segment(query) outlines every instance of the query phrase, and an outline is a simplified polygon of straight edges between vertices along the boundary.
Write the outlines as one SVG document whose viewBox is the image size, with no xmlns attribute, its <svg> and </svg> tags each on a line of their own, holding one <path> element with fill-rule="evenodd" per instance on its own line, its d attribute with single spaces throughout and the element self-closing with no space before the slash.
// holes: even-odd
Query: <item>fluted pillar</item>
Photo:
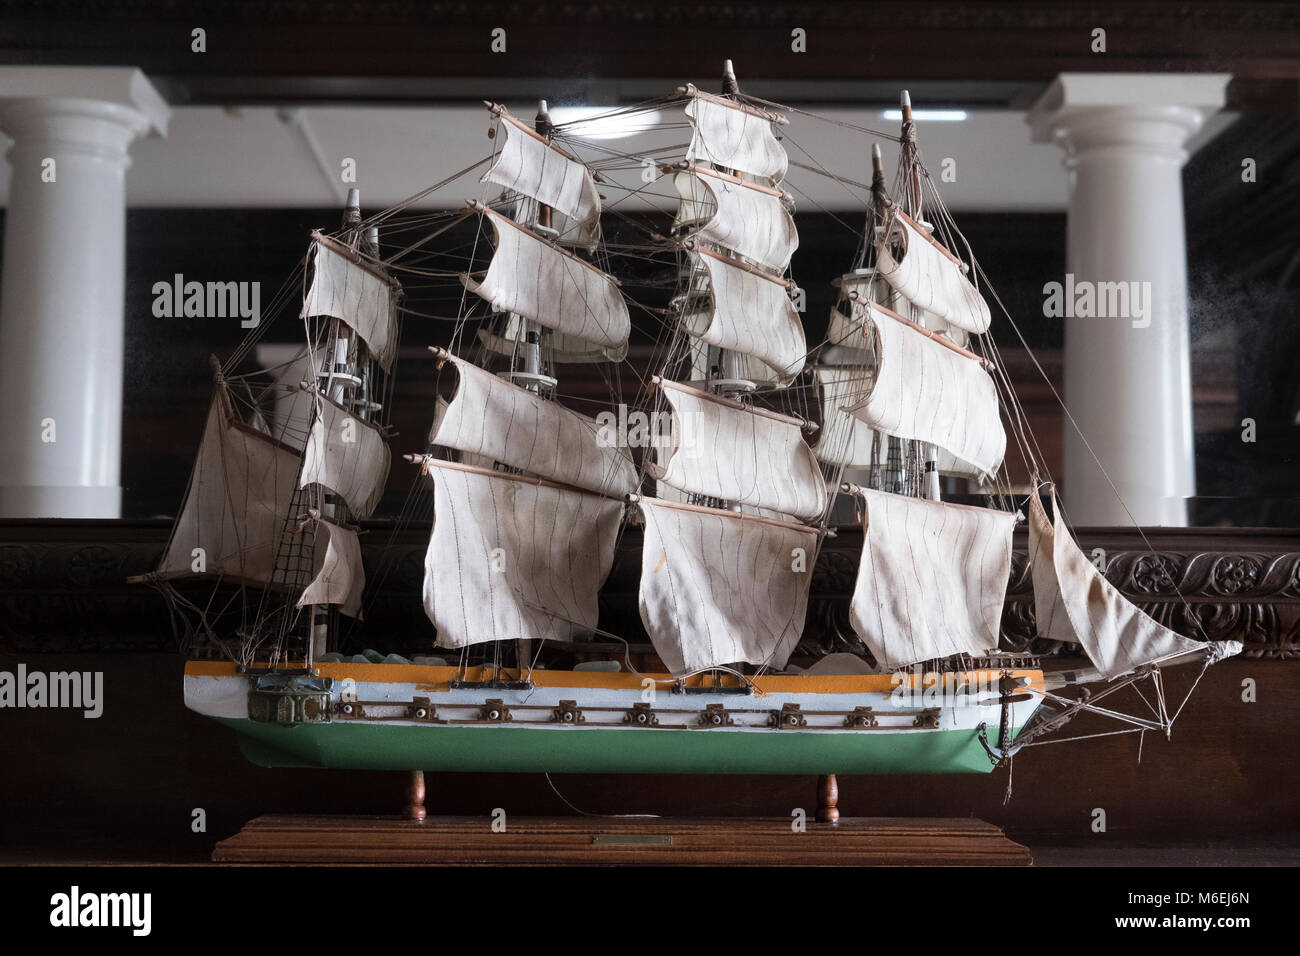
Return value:
<svg viewBox="0 0 1300 956">
<path fill-rule="evenodd" d="M 1061 74 L 1027 116 L 1036 141 L 1061 145 L 1070 179 L 1066 276 L 1051 278 L 1060 284 L 1060 300 L 1050 301 L 1055 289 L 1044 289 L 1045 321 L 1065 321 L 1064 399 L 1080 431 L 1065 422 L 1063 500 L 1071 521 L 1084 525 L 1184 525 L 1187 521 L 1186 499 L 1195 494 L 1188 322 L 1188 297 L 1181 169 L 1188 156 L 1187 142 L 1223 104 L 1228 74 Z"/>
<path fill-rule="evenodd" d="M 120 461 L 122 400 L 125 238 L 125 174 L 131 142 L 148 132 L 165 133 L 170 110 L 140 70 L 122 68 L 0 67 L 0 130 L 13 139 L 0 300 L 0 470 L 0 517 L 120 517 Z"/>
</svg>

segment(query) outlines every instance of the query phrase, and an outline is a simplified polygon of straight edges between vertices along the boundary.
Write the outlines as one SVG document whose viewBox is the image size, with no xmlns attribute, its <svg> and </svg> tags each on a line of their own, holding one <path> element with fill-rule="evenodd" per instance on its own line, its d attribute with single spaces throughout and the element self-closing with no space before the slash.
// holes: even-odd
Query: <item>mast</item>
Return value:
<svg viewBox="0 0 1300 956">
<path fill-rule="evenodd" d="M 903 90 L 900 95 L 901 128 L 900 139 L 905 146 L 899 151 L 905 165 L 904 174 L 910 182 L 910 215 L 925 228 L 933 228 L 924 222 L 922 211 L 922 192 L 919 166 L 916 162 L 915 150 L 916 132 L 909 91 Z M 941 500 L 938 466 L 938 453 L 935 445 L 922 442 L 913 444 L 922 462 L 923 473 L 921 486 L 918 490 L 918 495 L 934 501 Z M 915 321 L 920 318 L 917 308 L 909 303 L 911 318 Z"/>
<path fill-rule="evenodd" d="M 335 316 L 329 320 L 329 339 L 322 364 L 317 373 L 317 387 L 320 393 L 364 421 L 381 407 L 370 400 L 371 375 L 367 363 L 363 363 L 364 345 L 359 348 L 352 327 L 341 317 Z M 312 604 L 307 607 L 310 631 L 307 647 L 307 664 L 338 647 L 341 621 L 338 604 Z M 361 222 L 360 189 L 349 188 L 340 230 L 346 244 L 374 256 L 378 255 L 378 228 L 370 226 L 363 237 L 359 231 Z M 319 510 L 322 517 L 334 524 L 349 525 L 354 520 L 342 495 L 321 487 Z"/>
<path fill-rule="evenodd" d="M 799 238 L 780 185 L 790 162 L 773 129 L 783 118 L 741 100 L 731 62 L 724 68 L 721 96 L 682 86 L 693 137 L 673 182 L 681 198 L 673 229 L 684 256 L 672 320 L 691 346 L 692 382 L 673 382 L 666 369 L 653 383 L 674 417 L 673 441 L 660 446 L 645 468 L 656 481 L 657 497 L 631 497 L 645 521 L 640 597 L 641 617 L 659 656 L 676 676 L 720 670 L 736 674 L 740 664 L 783 668 L 803 632 L 809 577 L 794 555 L 815 561 L 828 492 L 816 456 L 803 438 L 804 420 L 757 407 L 750 397 L 761 381 L 778 389 L 791 385 L 807 363 L 807 342 L 785 275 Z M 695 363 L 707 355 L 707 370 Z"/>
<path fill-rule="evenodd" d="M 881 435 L 878 431 L 873 434 L 872 466 L 873 487 L 901 494 L 904 490 L 903 442 L 894 435 Z M 872 143 L 872 193 L 875 212 L 873 226 L 868 238 L 886 232 L 888 218 L 887 209 L 889 202 L 884 176 L 883 157 L 878 143 Z M 882 474 L 877 475 L 875 447 L 883 437 L 886 459 Z M 905 91 L 902 95 L 904 100 L 910 99 Z"/>
<path fill-rule="evenodd" d="M 901 132 L 900 141 L 915 146 L 916 136 L 909 90 L 903 90 L 900 94 Z M 922 196 L 919 167 L 909 161 L 911 186 L 911 197 L 910 212 L 919 222 L 921 219 Z"/>
<path fill-rule="evenodd" d="M 308 257 L 312 278 L 300 310 L 314 367 L 299 387 L 313 399 L 310 426 L 304 446 L 287 434 L 278 437 L 245 423 L 218 364 L 216 391 L 182 510 L 157 573 L 159 578 L 202 577 L 260 590 L 255 607 L 245 603 L 234 632 L 238 647 L 231 654 L 244 667 L 265 656 L 274 667 L 299 654 L 308 664 L 337 646 L 341 615 L 359 617 L 365 576 L 354 522 L 371 514 L 382 495 L 390 461 L 384 430 L 371 422 L 382 407 L 375 399 L 380 372 L 390 369 L 396 352 L 396 302 L 401 287 L 376 262 L 378 234 L 372 229 L 362 238 L 359 193 L 351 189 L 338 240 L 314 231 Z M 199 546 L 209 555 L 204 567 L 191 566 L 192 549 Z"/>
<path fill-rule="evenodd" d="M 895 435 L 880 435 L 878 431 L 872 441 L 877 443 L 882 437 L 885 444 L 885 462 L 878 483 L 882 490 L 900 494 L 905 493 L 907 484 L 906 479 L 904 449 L 909 445 Z M 878 144 L 872 143 L 872 190 L 874 213 L 873 227 L 868 235 L 888 238 L 890 200 L 885 183 L 882 153 Z M 910 97 L 905 90 L 900 98 L 904 106 L 904 123 L 910 119 Z M 873 448 L 872 471 L 874 477 L 878 467 L 875 463 L 875 454 Z"/>
<path fill-rule="evenodd" d="M 869 522 L 850 614 L 855 632 L 866 642 L 878 664 L 887 669 L 981 655 L 996 648 L 1001 600 L 1009 567 L 1014 513 L 942 503 L 938 479 L 941 466 L 951 474 L 966 468 L 982 475 L 995 473 L 1004 458 L 1006 438 L 1001 425 L 997 392 L 984 360 L 946 333 L 950 320 L 975 333 L 988 330 L 987 308 L 966 279 L 957 259 L 940 246 L 922 216 L 921 170 L 909 93 L 900 94 L 902 123 L 895 199 L 886 192 L 881 152 L 873 146 L 871 235 L 875 253 L 871 287 L 846 291 L 854 321 L 843 326 L 870 335 L 875 352 L 869 386 L 852 396 L 852 384 L 833 368 L 820 370 L 825 417 L 844 411 L 854 423 L 841 431 L 842 439 L 818 448 L 828 463 L 856 466 L 867 460 L 875 472 L 879 440 L 888 442 L 884 481 L 866 489 L 847 484 L 842 489 L 863 498 Z M 918 591 L 914 578 L 915 566 L 927 567 L 927 584 Z"/>
<path fill-rule="evenodd" d="M 967 661 L 996 651 L 1016 513 L 944 503 L 939 498 L 938 471 L 988 479 L 1001 467 L 1006 445 L 992 363 L 966 348 L 968 336 L 988 333 L 992 315 L 970 277 L 970 268 L 938 241 L 923 215 L 922 175 L 909 94 L 900 96 L 902 123 L 896 202 L 886 195 L 880 151 L 873 148 L 873 236 L 876 273 L 893 289 L 895 312 L 864 289 L 848 292 L 855 316 L 873 327 L 877 354 L 868 396 L 852 405 L 839 399 L 836 368 L 820 368 L 825 421 L 833 421 L 840 408 L 869 428 L 871 436 L 888 435 L 891 454 L 902 445 L 924 449 L 923 484 L 901 496 L 896 488 L 864 489 L 845 483 L 841 489 L 863 498 L 865 542 L 850 614 L 853 630 L 866 642 L 877 662 L 886 669 Z M 1039 634 L 1051 640 L 1082 643 L 1096 673 L 1068 681 L 1135 679 L 1145 668 L 1203 656 L 1207 664 L 1240 650 L 1229 641 L 1200 645 L 1152 619 L 1118 593 L 1075 544 L 1052 497 L 1054 521 L 1046 517 L 1036 477 L 1029 503 L 1030 562 Z M 824 462 L 855 466 L 865 458 L 862 432 L 851 431 L 847 439 L 818 446 Z M 998 759 L 1011 753 L 1013 685 L 1003 675 L 1000 738 L 989 754 Z M 1035 729 L 1034 735 L 1054 728 L 1086 704 L 1080 702 Z M 916 566 L 927 568 L 924 589 L 914 587 Z M 843 323 L 844 342 L 853 325 Z M 1167 727 L 1162 699 L 1160 724 Z"/>
<path fill-rule="evenodd" d="M 733 349 L 709 347 L 708 351 L 715 353 L 709 365 L 708 390 L 726 399 L 735 401 L 754 390 L 756 384 L 743 378 L 744 355 Z M 739 94 L 739 86 L 731 59 L 725 59 L 721 84 L 721 94 L 729 99 Z M 690 260 L 687 265 L 688 283 L 693 290 L 708 287 L 708 272 L 698 260 Z M 691 503 L 727 510 L 740 511 L 740 503 L 731 501 L 692 494 Z M 733 174 L 733 169 L 713 163 L 712 170 L 722 174 Z"/>
<path fill-rule="evenodd" d="M 712 383 L 712 390 L 728 398 L 733 398 L 742 393 L 750 390 L 740 386 L 741 357 L 733 350 L 719 349 L 718 362 L 719 377 Z M 732 60 L 727 59 L 724 63 L 721 91 L 724 96 L 733 97 L 739 93 L 739 86 L 735 74 Z M 733 171 L 725 167 L 714 166 L 720 173 L 729 173 Z M 728 507 L 725 502 L 719 506 Z"/>
<path fill-rule="evenodd" d="M 616 279 L 565 246 L 599 247 L 600 198 L 589 166 L 552 142 L 554 129 L 544 100 L 530 125 L 497 104 L 487 103 L 502 141 L 480 182 L 497 184 L 514 211 L 508 216 L 497 203 L 475 200 L 468 205 L 491 227 L 493 251 L 486 271 L 461 273 L 462 285 L 491 306 L 491 325 L 477 333 L 486 350 L 501 357 L 494 372 L 440 348 L 434 350 L 440 368 L 452 367 L 457 385 L 450 400 L 438 402 L 430 438 L 431 454 L 415 457 L 433 481 L 434 520 L 425 562 L 423 596 L 424 610 L 437 629 L 436 646 L 463 651 L 482 644 L 493 687 L 501 681 L 503 647 L 512 644 L 523 682 L 533 647 L 544 641 L 568 642 L 597 627 L 599 588 L 611 569 L 626 496 L 638 487 L 637 470 L 624 449 L 606 441 L 595 419 L 565 407 L 555 396 L 551 364 L 621 361 L 626 354 L 631 318 Z M 458 460 L 445 457 L 442 448 L 459 455 Z"/>
<path fill-rule="evenodd" d="M 540 396 L 550 395 L 557 383 L 543 374 L 542 362 L 543 344 L 547 332 L 542 325 L 530 319 L 516 318 L 519 330 L 517 354 L 512 363 L 512 379 L 525 388 Z M 523 218 L 527 221 L 521 224 L 531 226 L 536 232 L 554 241 L 560 235 L 552 226 L 553 212 L 550 206 L 538 200 L 533 203 L 533 212 Z M 537 113 L 534 120 L 534 129 L 549 145 L 553 132 L 553 126 L 549 113 L 547 100 L 539 100 Z"/>
<path fill-rule="evenodd" d="M 742 378 L 743 355 L 733 350 L 719 348 L 717 367 L 719 375 L 710 382 L 711 390 L 729 399 L 734 399 L 753 390 L 754 384 Z M 731 58 L 724 61 L 721 91 L 724 96 L 733 97 L 740 93 Z M 731 169 L 717 165 L 713 167 L 720 173 L 732 173 Z M 719 502 L 717 506 L 725 508 L 738 507 L 726 502 Z"/>
<path fill-rule="evenodd" d="M 543 341 L 547 333 L 544 327 L 532 319 L 517 318 L 519 330 L 518 354 L 512 362 L 512 380 L 540 397 L 550 397 L 558 382 L 543 375 L 542 363 Z M 559 233 L 552 226 L 552 207 L 538 200 L 534 204 L 534 212 L 529 223 L 536 232 L 552 240 L 558 239 Z M 546 99 L 541 99 L 534 121 L 534 131 L 549 144 L 554 133 Z M 524 636 L 515 642 L 517 671 L 520 680 L 525 679 L 525 668 L 531 658 L 532 640 Z"/>
</svg>

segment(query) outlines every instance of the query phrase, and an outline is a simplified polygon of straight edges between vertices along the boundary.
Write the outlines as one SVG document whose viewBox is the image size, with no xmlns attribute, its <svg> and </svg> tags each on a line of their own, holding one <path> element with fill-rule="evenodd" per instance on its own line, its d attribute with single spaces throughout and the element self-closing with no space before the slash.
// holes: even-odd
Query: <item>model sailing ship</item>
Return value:
<svg viewBox="0 0 1300 956">
<path fill-rule="evenodd" d="M 532 126 L 491 103 L 495 151 L 483 177 L 489 194 L 460 212 L 416 218 L 412 242 L 384 257 L 377 228 L 395 232 L 411 200 L 364 221 L 354 192 L 338 233 L 312 235 L 301 309 L 311 376 L 291 388 L 311 403 L 306 434 L 267 425 L 248 379 L 215 364 L 215 394 L 184 505 L 153 581 L 188 623 L 197 641 L 229 659 L 191 659 L 184 677 L 186 705 L 235 729 L 249 758 L 264 765 L 404 769 L 624 772 L 865 773 L 986 771 L 1085 710 L 1118 718 L 1135 731 L 1168 730 L 1177 711 L 1166 704 L 1161 669 L 1191 660 L 1206 666 L 1241 646 L 1198 642 L 1166 629 L 1125 600 L 1079 551 L 1053 498 L 1049 519 L 1035 478 L 1026 509 L 1039 635 L 1082 645 L 1094 667 L 1085 672 L 1045 672 L 1035 658 L 996 651 L 1018 508 L 999 470 L 1007 447 L 1000 406 L 1036 475 L 1044 475 L 988 332 L 991 320 L 975 264 L 922 166 L 905 94 L 898 177 L 888 190 L 876 147 L 866 226 L 853 268 L 842 279 L 826 342 L 809 350 L 787 269 L 798 241 L 787 192 L 782 108 L 740 93 L 729 63 L 720 96 L 689 87 L 631 111 L 684 110 L 692 134 L 683 159 L 660 168 L 681 197 L 669 236 L 648 230 L 643 254 L 675 259 L 678 288 L 661 320 L 651 376 L 633 406 L 658 426 L 631 437 L 558 401 L 560 379 L 578 363 L 602 364 L 614 407 L 633 322 L 601 234 L 600 165 L 641 164 L 638 157 L 579 158 L 583 140 L 552 124 L 544 104 Z M 410 456 L 435 502 L 422 595 L 440 658 L 339 654 L 342 620 L 362 617 L 364 576 L 357 531 L 379 502 L 389 472 L 387 413 L 402 310 L 399 261 L 469 216 L 493 244 L 486 271 L 471 263 L 450 348 L 433 348 L 432 362 L 455 390 L 435 408 L 427 449 Z M 838 495 L 855 501 L 866 534 L 851 612 L 854 651 L 811 660 L 799 649 L 813 567 Z M 600 629 L 596 606 L 621 534 L 643 524 L 640 613 L 655 654 L 633 654 L 625 638 Z M 1156 703 L 1144 717 L 1097 706 L 1103 696 L 1149 679 Z M 941 477 L 980 481 L 987 507 L 941 501 Z M 585 661 L 549 667 L 557 649 L 581 645 Z"/>
</svg>

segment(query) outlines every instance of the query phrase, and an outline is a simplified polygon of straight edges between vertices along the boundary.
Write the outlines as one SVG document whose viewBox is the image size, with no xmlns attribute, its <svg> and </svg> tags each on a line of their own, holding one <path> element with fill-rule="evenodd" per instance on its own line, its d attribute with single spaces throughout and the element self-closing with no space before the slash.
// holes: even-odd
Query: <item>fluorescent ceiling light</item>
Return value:
<svg viewBox="0 0 1300 956">
<path fill-rule="evenodd" d="M 617 112 L 619 107 L 558 106 L 548 110 L 553 124 L 563 127 L 561 133 L 581 138 L 606 140 L 623 138 L 652 130 L 660 122 L 657 111 Z"/>
<path fill-rule="evenodd" d="M 916 109 L 911 112 L 914 121 L 927 121 L 948 122 L 965 121 L 968 117 L 966 110 L 940 110 Z M 882 112 L 882 120 L 901 121 L 903 112 L 899 109 L 887 109 Z"/>
</svg>

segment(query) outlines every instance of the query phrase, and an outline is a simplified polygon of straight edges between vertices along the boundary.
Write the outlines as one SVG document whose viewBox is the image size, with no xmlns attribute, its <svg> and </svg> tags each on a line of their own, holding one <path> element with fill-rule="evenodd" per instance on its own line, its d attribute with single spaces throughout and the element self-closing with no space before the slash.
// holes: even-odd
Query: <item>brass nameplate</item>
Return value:
<svg viewBox="0 0 1300 956">
<path fill-rule="evenodd" d="M 592 838 L 592 845 L 625 846 L 673 846 L 673 836 L 665 835 L 640 834 L 595 834 Z"/>
</svg>

